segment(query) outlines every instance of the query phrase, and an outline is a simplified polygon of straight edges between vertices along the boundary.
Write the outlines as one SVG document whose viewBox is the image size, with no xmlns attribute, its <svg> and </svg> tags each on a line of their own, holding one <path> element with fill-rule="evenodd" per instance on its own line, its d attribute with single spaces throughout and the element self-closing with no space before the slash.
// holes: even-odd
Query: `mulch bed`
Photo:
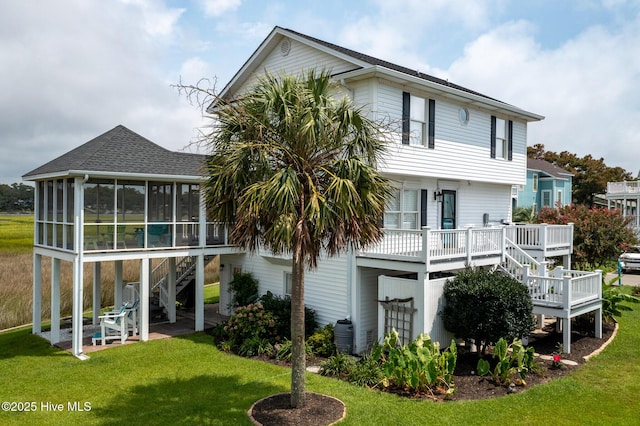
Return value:
<svg viewBox="0 0 640 426">
<path fill-rule="evenodd" d="M 526 378 L 526 386 L 497 386 L 486 377 L 480 377 L 475 374 L 477 358 L 475 354 L 459 352 L 454 377 L 455 393 L 451 396 L 424 394 L 419 395 L 413 394 L 409 395 L 397 390 L 389 389 L 384 391 L 397 393 L 412 398 L 430 399 L 438 401 L 475 400 L 491 398 L 524 391 L 532 387 L 569 374 L 586 362 L 584 357 L 590 355 L 601 347 L 613 334 L 615 327 L 614 323 L 603 323 L 603 337 L 598 339 L 590 335 L 591 330 L 583 333 L 573 331 L 570 354 L 562 354 L 562 359 L 574 361 L 578 365 L 564 365 L 560 368 L 553 368 L 550 360 L 546 361 L 536 358 L 541 368 L 539 373 L 529 374 Z M 256 424 L 285 426 L 302 425 L 329 425 L 341 419 L 345 412 L 344 404 L 334 398 L 308 392 L 305 408 L 296 410 L 290 408 L 290 394 L 286 393 L 271 396 L 257 402 L 252 408 L 251 413 Z M 530 343 L 538 355 L 552 355 L 562 342 L 562 333 L 555 332 L 554 324 L 550 324 L 530 339 Z"/>
</svg>

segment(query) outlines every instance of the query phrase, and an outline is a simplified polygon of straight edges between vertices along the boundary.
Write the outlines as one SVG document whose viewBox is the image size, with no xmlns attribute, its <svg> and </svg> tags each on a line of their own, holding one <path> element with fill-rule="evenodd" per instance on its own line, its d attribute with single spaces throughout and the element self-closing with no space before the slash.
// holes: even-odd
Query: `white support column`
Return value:
<svg viewBox="0 0 640 426">
<path fill-rule="evenodd" d="M 170 323 L 176 323 L 176 258 L 171 256 L 168 260 L 168 278 L 167 282 L 168 300 L 168 304 L 167 308 L 168 314 L 168 318 Z"/>
<path fill-rule="evenodd" d="M 200 331 L 204 330 L 204 254 L 202 253 L 197 256 L 196 274 L 195 293 L 195 331 Z"/>
<path fill-rule="evenodd" d="M 84 182 L 83 178 L 76 177 L 74 183 L 74 249 L 76 256 L 73 262 L 72 297 L 72 354 L 82 360 L 89 358 L 83 352 L 82 342 L 83 334 L 83 278 L 84 224 Z"/>
<path fill-rule="evenodd" d="M 206 208 L 206 204 L 205 193 L 201 186 L 200 188 L 199 207 L 199 246 L 204 248 L 207 244 L 206 238 L 207 234 Z M 226 224 L 225 226 L 225 239 L 224 243 L 227 244 L 226 229 Z"/>
<path fill-rule="evenodd" d="M 570 353 L 571 333 L 571 319 L 569 318 L 562 318 L 563 345 L 563 351 L 568 354 Z"/>
<path fill-rule="evenodd" d="M 431 328 L 431 324 L 427 324 L 426 311 L 429 301 L 427 300 L 428 294 L 426 287 L 428 284 L 428 273 L 424 272 L 418 272 L 417 276 L 418 286 L 418 293 L 416 298 L 418 302 L 416 319 L 416 323 L 414 325 L 413 323 L 411 341 L 415 340 L 420 332 L 424 332 Z"/>
<path fill-rule="evenodd" d="M 99 324 L 99 318 L 101 307 L 101 262 L 93 262 L 93 298 L 92 321 L 93 325 Z"/>
<path fill-rule="evenodd" d="M 60 259 L 52 258 L 51 263 L 51 331 L 50 342 L 53 344 L 60 342 L 60 263 Z"/>
<path fill-rule="evenodd" d="M 124 287 L 123 278 L 123 260 L 116 260 L 114 263 L 114 305 L 116 309 L 122 306 L 123 300 L 123 285 Z"/>
<path fill-rule="evenodd" d="M 73 263 L 73 282 L 72 325 L 72 352 L 76 357 L 83 358 L 82 352 L 83 352 L 82 344 L 83 332 L 83 265 L 81 256 L 77 256 Z"/>
<path fill-rule="evenodd" d="M 149 258 L 144 258 L 141 260 L 140 279 L 140 301 L 139 305 L 140 323 L 140 328 L 139 332 L 141 341 L 147 341 L 149 337 L 149 307 L 150 285 L 150 267 L 151 263 Z"/>
<path fill-rule="evenodd" d="M 42 256 L 38 254 L 34 254 L 33 259 L 33 278 L 32 301 L 32 334 L 39 334 L 42 330 L 41 320 L 42 312 L 41 314 L 42 302 Z"/>
</svg>

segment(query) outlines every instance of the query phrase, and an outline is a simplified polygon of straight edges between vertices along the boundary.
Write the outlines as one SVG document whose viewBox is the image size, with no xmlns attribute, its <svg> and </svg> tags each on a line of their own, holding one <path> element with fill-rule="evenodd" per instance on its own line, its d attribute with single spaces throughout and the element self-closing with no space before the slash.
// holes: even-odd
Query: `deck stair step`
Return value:
<svg viewBox="0 0 640 426">
<path fill-rule="evenodd" d="M 170 273 L 169 266 L 169 258 L 165 259 L 152 270 L 151 277 L 152 286 L 150 292 L 151 303 L 156 303 L 158 307 L 166 312 L 169 302 L 168 289 Z M 195 272 L 197 264 L 197 256 L 186 256 L 181 258 L 176 259 L 175 277 L 176 289 L 176 297 L 195 282 Z M 217 256 L 213 255 L 204 257 L 205 267 Z"/>
</svg>

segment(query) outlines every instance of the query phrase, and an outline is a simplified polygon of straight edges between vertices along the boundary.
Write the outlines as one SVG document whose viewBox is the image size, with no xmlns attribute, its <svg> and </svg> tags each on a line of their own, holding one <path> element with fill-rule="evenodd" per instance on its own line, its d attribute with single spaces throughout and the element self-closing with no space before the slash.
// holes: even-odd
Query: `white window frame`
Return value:
<svg viewBox="0 0 640 426">
<path fill-rule="evenodd" d="M 504 119 L 496 117 L 496 135 L 495 139 L 496 151 L 496 158 L 506 160 L 508 157 L 508 132 L 507 125 L 508 121 Z"/>
<path fill-rule="evenodd" d="M 292 273 L 287 271 L 283 271 L 283 292 L 285 296 L 291 296 L 292 292 Z"/>
<path fill-rule="evenodd" d="M 556 194 L 557 198 L 555 202 L 558 206 L 562 206 L 564 204 L 563 201 L 563 191 L 560 189 L 558 189 Z"/>
<path fill-rule="evenodd" d="M 384 227 L 390 229 L 419 229 L 420 199 L 420 189 L 406 188 L 394 188 L 394 204 L 399 210 L 394 209 L 394 210 L 389 209 L 389 203 L 385 209 L 384 222 Z M 415 210 L 409 209 L 406 205 L 407 196 L 409 192 L 414 193 L 415 199 Z M 398 217 L 393 226 L 389 226 L 390 222 L 388 220 L 391 215 Z M 412 227 L 406 226 L 412 223 L 416 224 Z"/>
<path fill-rule="evenodd" d="M 411 94 L 410 97 L 410 124 L 409 145 L 416 146 L 425 146 L 426 142 L 427 134 L 428 108 L 427 99 L 422 97 Z"/>
<path fill-rule="evenodd" d="M 551 190 L 542 190 L 541 193 L 541 203 L 542 207 L 553 207 L 553 194 Z M 548 196 L 548 203 L 545 203 L 545 197 Z"/>
<path fill-rule="evenodd" d="M 533 192 L 537 192 L 538 191 L 539 179 L 538 175 L 534 173 L 532 181 L 532 186 Z"/>
</svg>

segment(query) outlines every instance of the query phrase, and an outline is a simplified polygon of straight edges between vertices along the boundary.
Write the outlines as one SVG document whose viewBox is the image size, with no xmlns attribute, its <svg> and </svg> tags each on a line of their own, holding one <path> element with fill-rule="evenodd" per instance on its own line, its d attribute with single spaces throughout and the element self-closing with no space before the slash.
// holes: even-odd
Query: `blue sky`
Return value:
<svg viewBox="0 0 640 426">
<path fill-rule="evenodd" d="M 297 31 L 430 74 L 435 75 L 546 117 L 544 121 L 529 125 L 528 144 L 543 143 L 548 150 L 603 157 L 607 165 L 623 167 L 635 176 L 640 168 L 640 0 L 361 0 L 357 1 L 159 0 L 11 0 L 0 2 L 0 176 L 0 183 L 20 182 L 21 175 L 120 124 L 169 149 L 195 152 L 197 129 L 204 124 L 199 111 L 170 86 L 178 82 L 195 83 L 202 77 L 216 80 L 220 90 L 276 25 Z"/>
</svg>

